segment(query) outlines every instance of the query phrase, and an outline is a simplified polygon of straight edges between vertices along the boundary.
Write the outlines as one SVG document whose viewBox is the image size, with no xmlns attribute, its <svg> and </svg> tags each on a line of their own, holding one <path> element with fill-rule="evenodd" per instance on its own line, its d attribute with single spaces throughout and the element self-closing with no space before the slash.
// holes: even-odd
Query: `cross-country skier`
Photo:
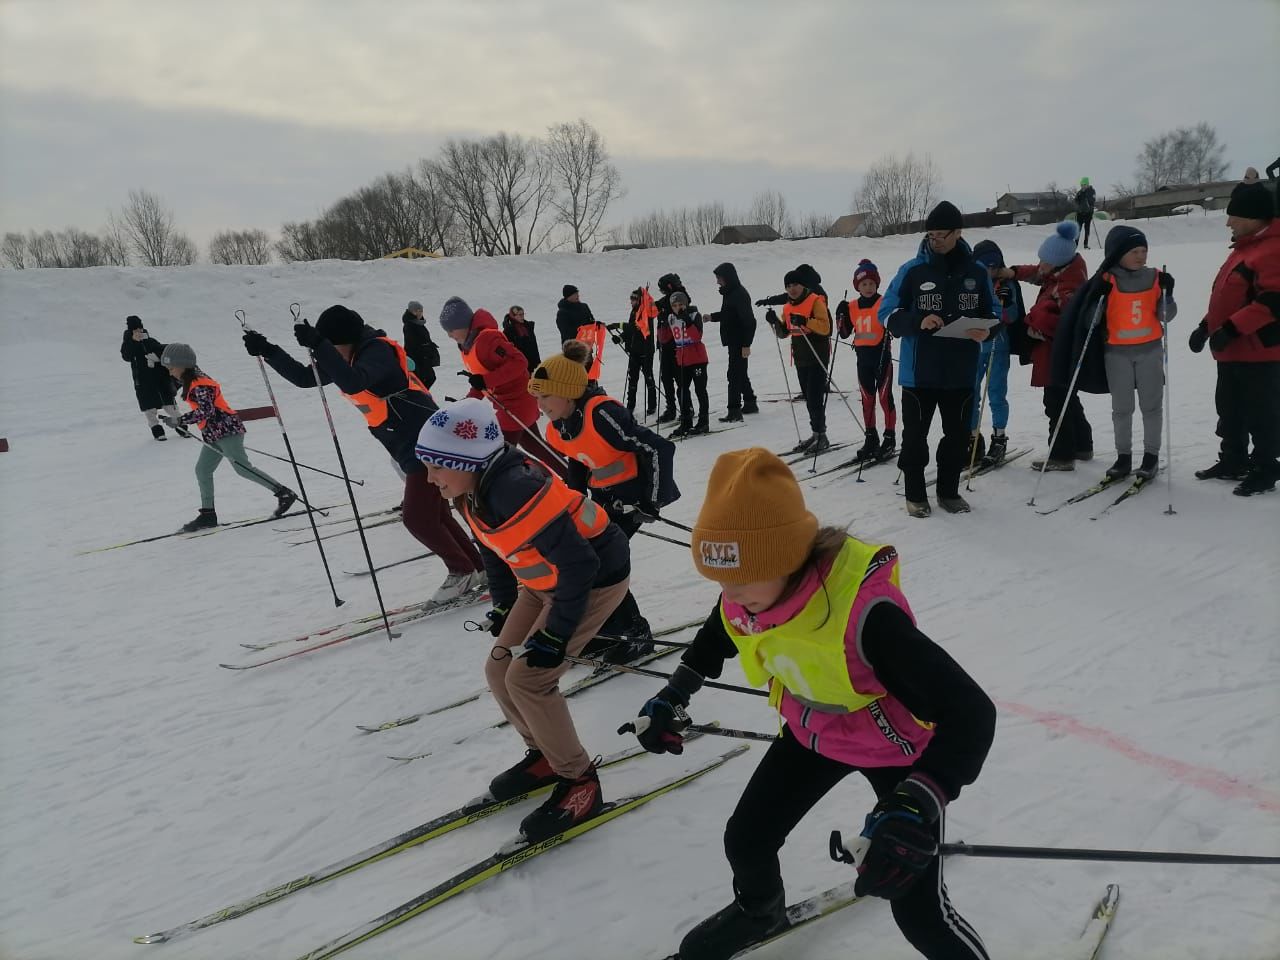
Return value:
<svg viewBox="0 0 1280 960">
<path fill-rule="evenodd" d="M 771 307 L 766 313 L 766 319 L 779 339 L 791 338 L 791 351 L 797 379 L 807 407 L 812 436 L 793 447 L 793 453 L 820 453 L 831 447 L 826 432 L 826 404 L 832 323 L 825 294 L 820 292 L 820 279 L 812 267 L 805 264 L 784 274 L 787 298 L 781 319 Z"/>
<path fill-rule="evenodd" d="M 679 373 L 674 336 L 670 325 L 671 307 L 671 296 L 676 292 L 687 292 L 678 274 L 669 273 L 659 277 L 658 286 L 663 296 L 655 302 L 657 315 L 655 320 L 659 359 L 659 374 L 663 395 L 663 409 L 658 419 L 659 424 L 677 420 L 677 401 L 676 392 Z"/>
<path fill-rule="evenodd" d="M 305 321 L 294 326 L 295 336 L 300 345 L 311 348 L 322 383 L 333 383 L 364 417 L 370 433 L 385 447 L 404 477 L 402 521 L 407 531 L 443 561 L 449 573 L 431 598 L 433 604 L 446 602 L 483 587 L 485 580 L 482 561 L 476 547 L 425 474 L 413 451 L 420 426 L 437 407 L 429 391 L 409 369 L 403 346 L 365 323 L 359 314 L 343 305 L 334 305 L 321 312 L 314 327 Z M 313 388 L 317 384 L 311 368 L 299 362 L 259 333 L 251 331 L 244 335 L 245 351 L 266 361 L 275 371 L 296 387 Z"/>
<path fill-rule="evenodd" d="M 659 510 L 680 497 L 674 478 L 674 443 L 637 423 L 631 413 L 597 386 L 591 386 L 577 352 L 570 349 L 579 342 L 568 341 L 563 354 L 549 358 L 533 372 L 527 390 L 538 399 L 540 411 L 549 419 L 545 435 L 549 445 L 569 459 L 567 482 L 572 489 L 591 495 L 630 540 L 644 523 L 656 519 Z M 608 644 L 603 649 L 604 660 L 626 663 L 653 650 L 652 633 L 647 623 L 630 591 L 602 628 L 602 635 L 624 638 L 623 642 Z"/>
<path fill-rule="evenodd" d="M 705 499 L 692 535 L 693 563 L 700 575 L 720 585 L 721 596 L 669 681 L 639 712 L 649 723 L 639 740 L 651 753 L 682 752 L 682 711 L 707 678 L 719 677 L 725 660 L 737 655 L 749 682 L 770 685 L 771 699 L 787 724 L 752 776 L 725 828 L 725 849 L 733 874 L 733 902 L 693 928 L 680 943 L 680 960 L 726 960 L 744 946 L 782 930 L 787 922 L 778 851 L 807 812 L 849 773 L 861 772 L 878 798 L 860 829 L 870 846 L 859 869 L 855 893 L 889 899 L 895 921 L 911 945 L 931 960 L 987 957 L 981 940 L 948 899 L 938 848 L 944 837 L 945 809 L 979 773 L 994 737 L 995 709 L 986 694 L 945 651 L 919 630 L 899 583 L 898 555 L 893 547 L 860 541 L 839 528 L 822 527 L 805 506 L 802 490 L 787 465 L 767 450 L 756 448 L 721 454 L 710 472 Z"/>
<path fill-rule="evenodd" d="M 655 323 L 658 313 L 655 303 L 646 288 L 640 287 L 630 293 L 630 306 L 628 319 L 618 331 L 618 324 L 609 324 L 615 340 L 628 356 L 625 399 L 626 409 L 632 412 L 636 409 L 640 380 L 643 376 L 645 387 L 644 417 L 653 416 L 657 411 L 658 396 L 653 367 L 655 352 Z"/>
<path fill-rule="evenodd" d="M 667 327 L 671 333 L 676 356 L 680 418 L 680 426 L 670 435 L 675 438 L 709 433 L 707 380 L 708 356 L 703 339 L 703 322 L 697 307 L 691 304 L 688 294 L 681 290 L 669 295 L 670 311 L 666 318 Z M 694 420 L 693 397 L 697 397 L 697 420 Z"/>
<path fill-rule="evenodd" d="M 892 392 L 893 366 L 891 346 L 892 337 L 888 335 L 877 314 L 881 297 L 878 290 L 881 279 L 876 265 L 869 260 L 862 259 L 852 275 L 856 298 L 841 302 L 837 308 L 837 330 L 842 339 L 853 338 L 863 415 L 866 431 L 864 444 L 855 454 L 859 461 L 886 460 L 895 453 L 897 415 Z M 876 407 L 877 397 L 884 413 L 885 433 L 881 441 L 876 428 Z"/>
<path fill-rule="evenodd" d="M 629 591 L 630 561 L 628 540 L 603 509 L 584 494 L 573 491 L 544 465 L 505 443 L 492 407 L 481 399 L 469 398 L 443 406 L 424 423 L 415 449 L 431 480 L 445 498 L 456 501 L 482 548 L 493 604 L 487 618 L 495 642 L 485 661 L 485 678 L 503 713 L 526 743 L 526 757 L 494 778 L 488 788 L 495 799 L 506 799 L 542 785 L 555 785 L 548 800 L 522 820 L 521 833 L 532 842 L 539 842 L 599 813 L 603 804 L 597 771 L 578 737 L 558 680 L 569 668 L 564 656 L 580 653 Z"/>
<path fill-rule="evenodd" d="M 1008 398 L 1008 376 L 1012 345 L 1024 343 L 1026 336 L 1026 312 L 1019 283 L 1011 280 L 995 279 L 995 274 L 1005 267 L 1003 252 L 993 240 L 982 240 L 974 246 L 974 259 L 988 270 L 993 279 L 993 287 L 1001 322 L 994 334 L 982 343 L 974 390 L 980 401 L 972 407 L 970 455 L 967 461 L 989 468 L 1002 463 L 1007 452 L 1007 428 L 1010 410 Z M 981 432 L 981 392 L 986 378 L 987 406 L 991 411 L 992 431 L 990 444 L 985 444 Z"/>
<path fill-rule="evenodd" d="M 170 427 L 183 436 L 188 435 L 187 425 L 194 424 L 199 427 L 203 443 L 195 467 L 201 503 L 197 517 L 181 527 L 184 532 L 216 527 L 218 523 L 215 507 L 213 474 L 224 458 L 229 459 L 237 474 L 271 491 L 277 502 L 272 517 L 282 516 L 297 499 L 295 494 L 263 471 L 252 466 L 244 447 L 245 427 L 235 411 L 225 399 L 219 384 L 198 367 L 195 351 L 187 344 L 171 343 L 164 347 L 160 361 L 181 390 L 182 398 L 192 407 L 191 411 L 175 418 L 165 418 Z"/>
</svg>

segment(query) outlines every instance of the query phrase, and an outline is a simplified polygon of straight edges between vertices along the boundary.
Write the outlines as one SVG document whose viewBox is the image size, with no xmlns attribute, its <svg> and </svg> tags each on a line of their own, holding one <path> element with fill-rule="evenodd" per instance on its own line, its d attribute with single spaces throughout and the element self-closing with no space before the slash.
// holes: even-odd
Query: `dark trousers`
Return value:
<svg viewBox="0 0 1280 960">
<path fill-rule="evenodd" d="M 1062 426 L 1050 450 L 1050 460 L 1074 460 L 1077 453 L 1093 451 L 1093 438 L 1091 425 L 1086 417 L 1077 392 L 1071 395 L 1070 401 L 1063 406 L 1067 398 L 1067 387 L 1051 385 L 1044 388 L 1043 405 L 1049 421 L 1049 437 L 1053 436 L 1059 416 L 1063 418 Z"/>
<path fill-rule="evenodd" d="M 693 422 L 693 405 L 691 391 L 697 394 L 698 406 L 697 421 L 706 424 L 708 417 L 707 365 L 703 363 L 680 367 L 678 371 L 680 423 L 688 428 Z"/>
<path fill-rule="evenodd" d="M 1221 438 L 1220 460 L 1236 467 L 1250 466 L 1263 470 L 1266 476 L 1280 480 L 1280 362 L 1218 362 L 1215 401 L 1218 420 L 1216 433 Z M 1251 439 L 1253 444 L 1252 454 L 1248 451 Z"/>
<path fill-rule="evenodd" d="M 639 381 L 643 374 L 645 384 L 645 407 L 646 415 L 654 413 L 657 406 L 657 389 L 653 369 L 654 353 L 652 347 L 636 346 L 628 355 L 628 362 L 625 397 L 625 404 L 628 411 L 635 411 Z"/>
<path fill-rule="evenodd" d="M 892 389 L 893 368 L 891 352 L 884 344 L 873 347 L 863 347 L 855 348 L 857 371 L 864 421 L 867 428 L 872 429 L 876 424 L 876 403 L 877 397 L 884 414 L 886 432 L 895 432 L 897 418 Z"/>
<path fill-rule="evenodd" d="M 927 500 L 924 472 L 929 460 L 928 436 L 935 410 L 942 420 L 943 436 L 937 447 L 936 457 L 937 471 L 936 492 L 939 497 L 952 498 L 958 496 L 960 474 L 964 465 L 970 436 L 969 426 L 973 393 L 971 388 L 946 389 L 902 387 L 902 441 L 898 464 L 903 473 L 906 499 L 915 502 Z"/>
<path fill-rule="evenodd" d="M 827 371 L 815 363 L 804 365 L 797 363 L 795 370 L 801 393 L 805 399 L 811 431 L 816 434 L 826 432 L 826 419 L 825 408 L 827 392 Z"/>
<path fill-rule="evenodd" d="M 636 599 L 630 590 L 601 627 L 599 633 L 608 636 L 619 636 L 638 627 L 642 616 Z M 612 522 L 619 527 L 630 542 L 643 523 L 633 514 L 605 508 Z M 609 499 L 608 490 L 599 491 L 599 500 L 608 503 Z"/>
<path fill-rule="evenodd" d="M 772 744 L 753 774 L 725 829 L 725 850 L 732 869 L 735 890 L 742 904 L 748 908 L 765 904 L 783 890 L 778 853 L 790 833 L 819 800 L 855 769 L 866 778 L 878 798 L 885 796 L 911 773 L 911 767 L 876 768 L 854 768 L 805 748 L 787 731 Z M 905 937 L 920 953 L 931 960 L 986 960 L 987 954 L 980 938 L 949 901 L 943 879 L 943 860 L 939 856 L 904 896 L 891 902 L 892 916 Z M 841 826 L 847 830 L 856 820 L 847 816 Z M 939 841 L 945 835 L 941 819 L 937 825 Z"/>
<path fill-rule="evenodd" d="M 478 572 L 484 569 L 481 558 L 472 539 L 452 513 L 449 504 L 442 496 L 437 487 L 428 481 L 427 474 L 424 470 L 406 475 L 402 511 L 402 521 L 405 527 L 417 540 L 442 559 L 451 574 Z"/>
<path fill-rule="evenodd" d="M 1091 227 L 1093 220 L 1093 213 L 1091 212 L 1086 215 L 1077 214 L 1083 244 L 1085 248 L 1088 248 L 1091 232 Z"/>
<path fill-rule="evenodd" d="M 676 405 L 676 388 L 679 369 L 676 360 L 676 349 L 674 343 L 659 345 L 659 369 L 665 409 L 673 409 Z"/>
<path fill-rule="evenodd" d="M 743 406 L 757 406 L 757 399 L 750 381 L 748 371 L 749 360 L 742 355 L 742 347 L 728 347 L 727 380 L 727 407 L 730 412 L 741 410 Z"/>
</svg>

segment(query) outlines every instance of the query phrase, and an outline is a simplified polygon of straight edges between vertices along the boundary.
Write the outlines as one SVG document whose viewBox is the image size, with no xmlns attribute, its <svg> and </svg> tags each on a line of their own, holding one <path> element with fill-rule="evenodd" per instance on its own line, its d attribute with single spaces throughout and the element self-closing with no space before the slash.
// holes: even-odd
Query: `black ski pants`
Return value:
<svg viewBox="0 0 1280 960">
<path fill-rule="evenodd" d="M 652 414 L 657 408 L 657 389 L 653 370 L 654 352 L 652 344 L 634 347 L 628 355 L 628 362 L 625 397 L 625 404 L 628 411 L 635 411 L 639 381 L 642 374 L 645 382 L 645 415 Z"/>
<path fill-rule="evenodd" d="M 676 405 L 676 389 L 679 370 L 676 358 L 676 348 L 674 343 L 659 344 L 659 372 L 664 402 L 664 410 L 675 409 Z"/>
<path fill-rule="evenodd" d="M 801 393 L 805 399 L 811 431 L 816 434 L 826 432 L 826 400 L 828 385 L 828 377 L 826 369 L 811 361 L 807 364 L 797 363 L 795 369 Z"/>
<path fill-rule="evenodd" d="M 950 389 L 903 387 L 901 405 L 902 439 L 898 465 L 903 472 L 906 500 L 920 503 L 928 498 L 924 474 L 929 458 L 928 434 L 935 412 L 939 413 L 944 434 L 937 447 L 936 457 L 937 471 L 936 492 L 939 497 L 953 498 L 958 496 L 960 474 L 965 462 L 970 436 L 970 424 L 973 393 L 971 388 Z"/>
<path fill-rule="evenodd" d="M 1260 468 L 1268 478 L 1280 479 L 1280 362 L 1231 362 L 1218 362 L 1215 398 L 1218 421 L 1216 433 L 1221 438 L 1220 460 L 1233 466 Z M 1252 455 L 1248 449 L 1251 438 L 1253 445 Z"/>
<path fill-rule="evenodd" d="M 1088 250 L 1091 233 L 1091 228 L 1093 220 L 1093 211 L 1088 212 L 1090 213 L 1077 215 L 1079 221 L 1080 233 L 1084 247 Z"/>
<path fill-rule="evenodd" d="M 821 755 L 801 745 L 788 729 L 772 744 L 749 781 L 725 829 L 725 851 L 732 869 L 735 890 L 742 904 L 748 908 L 769 902 L 783 890 L 778 853 L 789 835 L 813 806 L 855 769 L 867 779 L 878 799 L 890 793 L 911 773 L 911 767 L 856 768 Z M 944 883 L 942 857 L 938 857 L 904 896 L 891 902 L 893 917 L 906 939 L 928 960 L 986 960 L 987 954 L 979 936 L 950 903 Z M 839 826 L 847 832 L 857 829 L 857 820 L 848 816 Z M 940 843 L 944 834 L 945 811 L 936 828 Z"/>
<path fill-rule="evenodd" d="M 1049 453 L 1051 459 L 1069 461 L 1075 459 L 1078 453 L 1092 453 L 1094 446 L 1091 425 L 1084 412 L 1078 393 L 1073 393 L 1067 403 L 1067 386 L 1049 385 L 1044 388 L 1043 404 L 1049 423 L 1049 438 L 1053 437 L 1059 415 L 1064 420 Z"/>
<path fill-rule="evenodd" d="M 708 418 L 707 363 L 678 367 L 679 391 L 679 409 L 680 423 L 687 428 L 694 423 L 693 405 L 691 391 L 696 393 L 698 403 L 697 422 L 706 425 Z"/>
<path fill-rule="evenodd" d="M 757 405 L 757 399 L 750 381 L 748 372 L 749 360 L 742 355 L 743 347 L 728 347 L 727 376 L 727 409 L 731 412 L 740 411 L 744 406 L 753 407 Z"/>
</svg>

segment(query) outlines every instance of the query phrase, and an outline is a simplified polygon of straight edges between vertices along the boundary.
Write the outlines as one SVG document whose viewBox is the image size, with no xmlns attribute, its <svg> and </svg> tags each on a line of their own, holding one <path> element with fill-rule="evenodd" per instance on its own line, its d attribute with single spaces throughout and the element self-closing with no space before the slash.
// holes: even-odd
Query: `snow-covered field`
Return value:
<svg viewBox="0 0 1280 960">
<path fill-rule="evenodd" d="M 396 335 L 405 301 L 419 298 L 432 316 L 451 293 L 500 315 L 514 301 L 526 306 L 549 353 L 560 285 L 574 282 L 602 321 L 623 319 L 629 289 L 676 269 L 701 307 L 718 309 L 711 267 L 730 257 L 755 298 L 779 290 L 784 270 L 809 260 L 837 297 L 860 256 L 873 258 L 887 281 L 918 241 L 901 238 L 431 262 L 321 263 L 255 268 L 32 270 L 0 274 L 0 432 L 13 448 L 0 456 L 0 772 L 0 956 L 24 960 L 293 958 L 402 902 L 491 851 L 514 830 L 520 814 L 507 813 L 171 945 L 135 946 L 131 938 L 200 916 L 414 826 L 480 792 L 523 748 L 507 729 L 452 743 L 498 716 L 489 698 L 397 730 L 364 737 L 354 727 L 429 708 L 479 687 L 488 638 L 463 631 L 463 612 L 408 627 L 394 644 L 375 635 L 243 674 L 216 666 L 252 657 L 238 643 L 286 637 L 374 610 L 369 580 L 341 574 L 364 567 L 355 536 L 326 541 L 346 607 L 334 611 L 314 548 L 274 529 L 302 519 L 82 556 L 79 551 L 173 529 L 195 514 L 194 442 L 150 440 L 117 351 L 125 314 L 138 313 L 159 340 L 189 340 L 237 407 L 267 402 L 257 365 L 242 352 L 233 310 L 290 347 L 289 301 L 300 300 L 308 317 L 341 300 Z M 890 467 L 806 484 L 819 515 L 900 549 L 906 592 L 922 625 L 984 685 L 1000 707 L 999 731 L 983 774 L 950 810 L 949 840 L 1280 855 L 1280 495 L 1243 500 L 1191 473 L 1214 460 L 1213 362 L 1185 348 L 1228 242 L 1220 214 L 1144 223 L 1155 262 L 1175 274 L 1181 311 L 1172 340 L 1173 517 L 1165 481 L 1094 524 L 1101 498 L 1043 517 L 1025 505 L 1035 479 L 1024 461 L 974 482 L 973 514 L 908 520 Z M 352 958 L 663 957 L 695 921 L 729 901 L 721 829 L 762 750 L 759 745 L 715 774 L 356 948 Z M 1039 957 L 1076 935 L 1108 881 L 1120 882 L 1124 896 L 1105 959 L 1280 957 L 1280 869 L 958 860 L 947 865 L 951 896 L 997 957 Z M 829 830 L 857 831 L 873 797 L 855 776 L 814 810 L 782 852 L 790 899 L 849 878 L 826 854 Z M 716 597 L 679 547 L 637 537 L 633 588 L 655 627 L 701 617 Z M 760 957 L 913 957 L 881 902 L 833 916 Z M 745 428 L 680 445 L 677 465 L 684 497 L 668 515 L 691 523 L 715 455 L 751 443 L 780 449 L 795 441 L 789 406 L 772 402 Z M 588 748 L 605 754 L 628 744 L 613 732 L 660 683 L 624 676 L 572 702 Z M 362 508 L 398 503 L 398 478 L 350 405 L 330 396 Z M 324 469 L 337 463 L 316 395 L 276 385 L 297 454 Z M 603 775 L 606 796 L 617 796 L 688 768 L 729 744 L 703 741 L 680 758 L 643 758 Z M 1039 502 L 1052 505 L 1100 476 L 1110 460 L 1109 400 L 1087 397 L 1099 458 L 1079 473 L 1046 476 Z M 693 702 L 696 719 L 770 731 L 775 721 L 762 700 L 706 690 Z M 1041 401 L 1016 363 L 1011 373 L 1011 446 L 1043 445 Z M 382 574 L 388 606 L 425 598 L 445 572 L 433 559 Z M 223 467 L 216 478 L 223 521 L 264 515 L 270 498 Z M 761 394 L 786 391 L 770 336 L 758 339 L 751 372 Z M 989 230 L 1012 262 L 1031 262 L 1045 227 Z M 400 526 L 369 531 L 374 559 L 386 563 L 421 551 Z M 273 422 L 250 424 L 250 445 L 283 454 Z M 845 410 L 831 400 L 832 440 L 860 440 Z M 307 473 L 316 502 L 344 500 L 341 483 Z M 712 349 L 713 416 L 723 411 L 723 352 Z M 611 346 L 603 381 L 619 397 L 624 366 Z M 449 349 L 437 394 L 460 391 Z M 399 766 L 385 755 L 431 749 L 431 758 Z M 835 380 L 850 388 L 853 364 L 842 350 Z M 292 485 L 287 464 L 255 461 Z"/>
</svg>

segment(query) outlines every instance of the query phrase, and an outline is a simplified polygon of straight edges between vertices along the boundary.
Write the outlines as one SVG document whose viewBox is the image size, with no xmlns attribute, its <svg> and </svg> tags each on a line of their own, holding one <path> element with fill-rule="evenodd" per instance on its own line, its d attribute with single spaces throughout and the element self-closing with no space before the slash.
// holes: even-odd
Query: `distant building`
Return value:
<svg viewBox="0 0 1280 960">
<path fill-rule="evenodd" d="M 607 244 L 602 246 L 602 252 L 608 252 L 622 250 L 643 249 L 647 249 L 647 244 L 643 243 L 628 243 L 624 244 Z"/>
<path fill-rule="evenodd" d="M 715 236 L 711 242 L 718 244 L 730 244 L 749 243 L 778 240 L 782 238 L 778 232 L 768 225 L 735 225 L 723 227 Z"/>
<path fill-rule="evenodd" d="M 413 247 L 407 247 L 387 254 L 382 257 L 384 259 L 401 258 L 406 259 L 415 259 L 428 258 L 437 259 L 442 258 L 440 254 Z"/>
<path fill-rule="evenodd" d="M 1039 192 L 1011 192 L 1000 196 L 994 209 L 996 213 L 1011 214 L 1013 223 L 1050 222 L 1073 208 L 1064 194 L 1046 191 Z"/>
<path fill-rule="evenodd" d="M 863 237 L 868 235 L 868 226 L 867 221 L 870 213 L 852 213 L 838 218 L 826 231 L 825 236 L 833 238 L 846 238 Z"/>
</svg>

